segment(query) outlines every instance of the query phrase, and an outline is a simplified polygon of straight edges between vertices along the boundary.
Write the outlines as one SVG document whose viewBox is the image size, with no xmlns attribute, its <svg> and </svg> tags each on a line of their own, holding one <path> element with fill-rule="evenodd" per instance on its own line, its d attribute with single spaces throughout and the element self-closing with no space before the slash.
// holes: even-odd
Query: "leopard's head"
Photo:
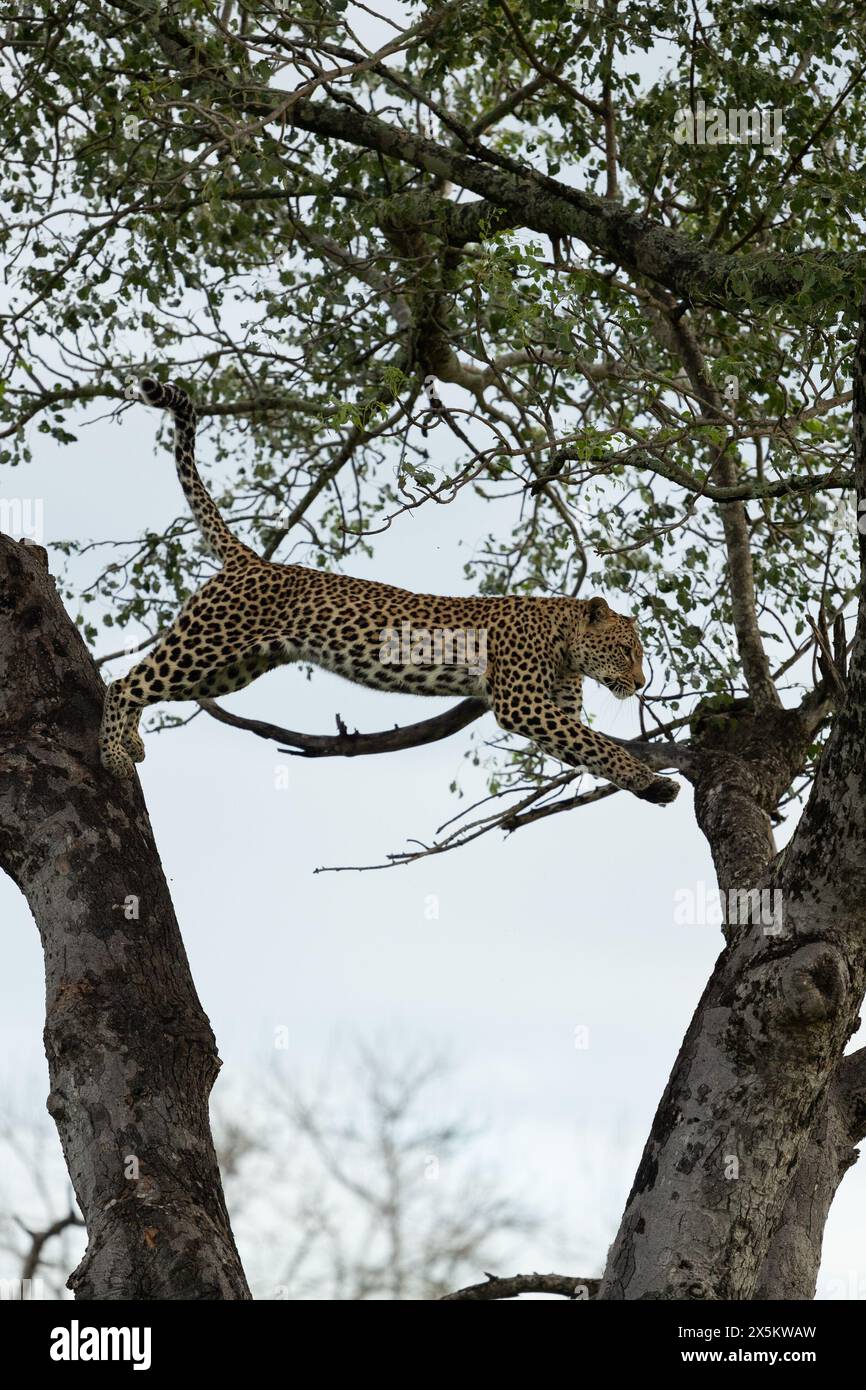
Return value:
<svg viewBox="0 0 866 1390">
<path fill-rule="evenodd" d="M 627 699 L 647 683 L 642 663 L 643 651 L 636 629 L 636 620 L 614 612 L 603 598 L 595 597 L 582 603 L 582 623 L 576 624 L 570 647 L 570 653 L 575 673 L 590 677 L 606 687 L 619 699 Z"/>
</svg>

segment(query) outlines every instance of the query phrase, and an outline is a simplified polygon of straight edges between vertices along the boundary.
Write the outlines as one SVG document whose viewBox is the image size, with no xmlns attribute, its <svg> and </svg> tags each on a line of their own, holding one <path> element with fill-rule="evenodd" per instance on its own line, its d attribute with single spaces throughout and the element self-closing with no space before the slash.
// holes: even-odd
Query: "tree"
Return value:
<svg viewBox="0 0 866 1390">
<path fill-rule="evenodd" d="M 43 945 L 46 975 L 45 1042 L 51 1090 L 47 1101 L 88 1233 L 88 1251 L 68 1281 L 78 1297 L 96 1299 L 245 1299 L 249 1294 L 232 1236 L 208 1122 L 207 1100 L 220 1065 L 211 1029 L 197 997 L 139 786 L 113 784 L 101 774 L 93 734 L 101 710 L 101 682 L 79 633 L 63 609 L 39 548 L 0 537 L 0 744 L 5 774 L 0 800 L 0 861 L 31 906 Z"/>
<path fill-rule="evenodd" d="M 604 592 L 638 613 L 654 671 L 634 752 L 657 770 L 674 769 L 694 787 L 696 819 L 712 850 L 725 914 L 725 943 L 663 1095 L 598 1297 L 606 1299 L 812 1297 L 824 1217 L 866 1125 L 863 1053 L 843 1057 L 864 993 L 862 874 L 866 803 L 861 770 L 866 704 L 866 615 L 860 610 L 866 497 L 864 258 L 861 249 L 864 41 L 852 7 L 736 6 L 702 17 L 680 0 L 633 7 L 477 0 L 375 14 L 333 3 L 210 5 L 204 0 L 117 0 L 52 8 L 40 2 L 11 25 L 3 236 L 14 286 L 6 317 L 5 462 L 26 456 L 23 423 L 68 441 L 70 412 L 97 402 L 120 409 L 124 376 L 164 362 L 194 393 L 222 464 L 244 447 L 221 496 L 229 519 L 262 554 L 280 559 L 288 534 L 313 565 L 341 565 L 404 515 L 456 502 L 467 488 L 499 505 L 485 556 L 468 571 L 484 593 Z M 115 625 L 158 630 L 209 568 L 186 518 L 123 547 L 93 582 Z M 505 741 L 491 776 L 492 810 L 393 862 L 454 848 L 483 833 L 579 810 L 612 793 Z M 252 723 L 208 705 L 208 713 L 316 756 L 366 753 L 454 732 L 482 712 L 471 705 L 400 734 L 314 736 Z M 441 469 L 429 455 L 429 431 L 449 432 L 453 462 Z M 800 818 L 780 853 L 772 829 L 794 810 Z"/>
</svg>

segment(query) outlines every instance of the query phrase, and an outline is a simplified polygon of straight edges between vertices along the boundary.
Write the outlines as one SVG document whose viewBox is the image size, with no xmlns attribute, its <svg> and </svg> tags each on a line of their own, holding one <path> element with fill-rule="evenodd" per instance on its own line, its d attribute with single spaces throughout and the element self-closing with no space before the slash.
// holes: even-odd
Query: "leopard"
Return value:
<svg viewBox="0 0 866 1390">
<path fill-rule="evenodd" d="M 146 754 L 138 726 L 144 710 L 157 702 L 200 701 L 236 692 L 273 668 L 297 662 L 324 669 L 374 690 L 483 700 L 505 733 L 522 736 L 565 766 L 586 770 L 645 801 L 664 805 L 676 798 L 679 788 L 673 778 L 658 776 L 620 744 L 582 721 L 583 680 L 590 678 L 622 700 L 633 696 L 647 684 L 636 618 L 613 611 L 604 597 L 505 595 L 450 597 L 419 593 L 369 579 L 263 558 L 233 533 L 201 479 L 196 462 L 197 411 L 183 387 L 149 375 L 127 384 L 125 396 L 168 411 L 173 418 L 175 463 L 180 484 L 203 541 L 221 566 L 183 605 L 171 627 L 161 634 L 152 650 L 107 688 L 99 740 L 101 764 L 114 778 L 129 779 Z"/>
</svg>

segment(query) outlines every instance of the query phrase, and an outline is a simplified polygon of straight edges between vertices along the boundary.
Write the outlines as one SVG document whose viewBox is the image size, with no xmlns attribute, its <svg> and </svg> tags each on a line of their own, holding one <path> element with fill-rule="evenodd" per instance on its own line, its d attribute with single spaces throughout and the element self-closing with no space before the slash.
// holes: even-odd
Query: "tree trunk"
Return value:
<svg viewBox="0 0 866 1390">
<path fill-rule="evenodd" d="M 843 1061 L 823 1113 L 814 1128 L 791 1185 L 783 1216 L 765 1260 L 754 1294 L 757 1300 L 810 1300 L 814 1298 L 821 1257 L 824 1228 L 840 1182 L 857 1157 L 856 1143 L 863 1139 L 862 1119 L 857 1110 L 858 1089 L 861 1093 L 865 1055 L 862 1050 Z"/>
<path fill-rule="evenodd" d="M 49 574 L 44 550 L 0 537 L 0 862 L 27 898 L 43 941 L 46 977 L 45 1043 L 50 1077 L 49 1111 L 57 1125 L 71 1179 L 87 1226 L 88 1251 L 68 1282 L 78 1298 L 105 1300 L 247 1300 L 250 1296 L 230 1227 L 208 1120 L 208 1097 L 220 1065 L 210 1025 L 196 993 L 138 781 L 114 781 L 100 766 L 96 742 L 105 688 Z"/>
<path fill-rule="evenodd" d="M 806 761 L 807 748 L 826 711 L 826 690 L 815 691 L 797 710 L 738 710 L 736 719 L 708 720 L 695 739 L 693 761 L 685 770 L 695 787 L 696 815 L 712 849 L 720 889 L 727 895 L 761 887 L 780 895 L 781 922 L 727 921 L 726 944 L 693 1019 L 662 1098 L 608 1262 L 599 1297 L 606 1299 L 745 1299 L 813 1296 L 826 1213 L 863 1130 L 862 1053 L 843 1060 L 843 1049 L 858 1026 L 866 979 L 866 584 L 861 584 L 860 606 L 848 678 L 807 804 L 790 844 L 776 856 L 768 819 Z M 866 312 L 863 308 L 854 365 L 854 448 L 857 497 L 866 499 Z M 861 576 L 866 577 L 866 536 L 860 535 Z"/>
</svg>

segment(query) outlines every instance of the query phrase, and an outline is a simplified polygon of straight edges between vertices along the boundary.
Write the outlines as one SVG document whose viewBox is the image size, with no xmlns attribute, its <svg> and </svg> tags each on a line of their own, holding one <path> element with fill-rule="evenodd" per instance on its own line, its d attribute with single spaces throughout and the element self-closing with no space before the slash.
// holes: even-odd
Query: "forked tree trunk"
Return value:
<svg viewBox="0 0 866 1390">
<path fill-rule="evenodd" d="M 600 1298 L 810 1298 L 814 1292 L 823 1228 L 835 1191 L 866 1129 L 866 1063 L 862 1052 L 841 1062 L 842 1049 L 856 1023 L 866 975 L 866 618 L 861 610 L 848 690 L 806 811 L 786 854 L 775 858 L 767 818 L 800 763 L 820 712 L 812 706 L 740 717 L 732 735 L 699 737 L 686 773 L 695 784 L 697 817 L 709 841 L 723 889 L 766 885 L 783 893 L 784 929 L 734 928 L 694 1017 L 660 1106 L 606 1271 Z M 138 783 L 119 783 L 102 771 L 96 741 L 104 693 L 100 678 L 48 575 L 44 551 L 0 538 L 0 863 L 25 893 L 41 933 L 46 963 L 46 1041 L 51 1086 L 49 1102 L 88 1231 L 88 1253 L 69 1281 L 78 1297 L 97 1299 L 246 1299 L 250 1297 L 231 1233 L 208 1123 L 207 1099 L 219 1066 L 213 1035 L 194 988 Z M 860 378 L 855 416 L 861 496 L 866 496 L 866 398 Z M 866 327 L 859 359 L 866 374 Z"/>
<path fill-rule="evenodd" d="M 42 939 L 46 977 L 45 1044 L 51 1080 L 48 1101 L 87 1228 L 87 1253 L 68 1283 L 79 1299 L 246 1300 L 250 1295 L 232 1236 L 209 1126 L 208 1097 L 220 1065 L 211 1028 L 197 997 L 138 781 L 117 782 L 101 769 L 96 742 L 104 691 L 97 670 L 58 595 L 41 549 L 0 536 L 0 863 L 27 898 Z"/>
</svg>

